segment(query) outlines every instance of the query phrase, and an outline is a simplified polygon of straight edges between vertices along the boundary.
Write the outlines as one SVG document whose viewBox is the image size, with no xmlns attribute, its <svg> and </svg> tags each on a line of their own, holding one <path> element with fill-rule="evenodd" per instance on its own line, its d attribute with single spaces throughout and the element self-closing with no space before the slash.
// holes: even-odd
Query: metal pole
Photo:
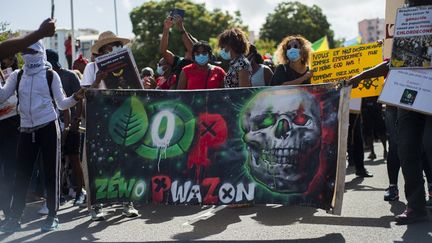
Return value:
<svg viewBox="0 0 432 243">
<path fill-rule="evenodd" d="M 71 37 L 72 47 L 72 63 L 75 59 L 75 44 L 74 27 L 74 21 L 73 4 L 73 0 L 70 1 L 71 9 L 71 35 L 72 39 Z"/>
<path fill-rule="evenodd" d="M 116 35 L 118 35 L 118 26 L 117 17 L 117 13 L 116 0 L 114 0 L 114 5 L 115 19 L 115 23 Z"/>
</svg>

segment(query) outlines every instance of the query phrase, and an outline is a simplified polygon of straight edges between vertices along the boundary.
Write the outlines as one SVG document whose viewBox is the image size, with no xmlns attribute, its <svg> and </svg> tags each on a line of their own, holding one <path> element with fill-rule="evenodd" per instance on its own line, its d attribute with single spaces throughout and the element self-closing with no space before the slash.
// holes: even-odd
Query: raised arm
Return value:
<svg viewBox="0 0 432 243">
<path fill-rule="evenodd" d="M 174 54 L 168 50 L 169 32 L 173 24 L 173 20 L 171 16 L 169 16 L 165 19 L 162 36 L 160 43 L 160 52 L 162 56 L 167 62 L 169 65 L 173 65 L 174 61 Z"/>
<path fill-rule="evenodd" d="M 362 80 L 372 78 L 384 76 L 389 72 L 389 61 L 385 61 L 381 63 L 370 69 L 366 70 L 359 74 L 353 77 L 349 80 L 349 84 L 352 85 L 354 86 L 352 87 L 357 87 L 358 85 Z"/>
<path fill-rule="evenodd" d="M 182 35 L 182 40 L 183 44 L 186 49 L 187 55 L 186 53 L 185 57 L 192 57 L 192 50 L 193 42 L 189 35 L 184 26 L 183 18 L 180 17 L 182 16 L 175 16 L 175 18 L 174 19 Z"/>
<path fill-rule="evenodd" d="M 6 57 L 11 56 L 23 50 L 34 43 L 43 38 L 53 36 L 55 32 L 55 20 L 51 19 L 47 19 L 43 21 L 38 30 L 32 32 L 26 36 L 10 39 L 0 43 L 0 59 Z"/>
</svg>

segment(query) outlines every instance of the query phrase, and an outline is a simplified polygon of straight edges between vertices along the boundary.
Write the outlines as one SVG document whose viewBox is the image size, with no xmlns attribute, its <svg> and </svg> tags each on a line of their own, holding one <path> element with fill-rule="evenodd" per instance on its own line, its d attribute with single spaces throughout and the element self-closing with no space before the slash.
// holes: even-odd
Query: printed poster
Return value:
<svg viewBox="0 0 432 243">
<path fill-rule="evenodd" d="M 421 7 L 402 8 L 398 9 L 397 14 L 392 52 L 391 61 L 391 68 L 432 68 L 432 6 L 423 6 Z"/>
</svg>

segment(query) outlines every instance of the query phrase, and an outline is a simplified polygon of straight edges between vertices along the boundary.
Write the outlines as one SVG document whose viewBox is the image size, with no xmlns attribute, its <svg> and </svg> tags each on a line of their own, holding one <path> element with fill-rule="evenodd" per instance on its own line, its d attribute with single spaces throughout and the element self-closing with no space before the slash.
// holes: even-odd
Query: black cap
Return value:
<svg viewBox="0 0 432 243">
<path fill-rule="evenodd" d="M 47 57 L 47 61 L 51 64 L 54 69 L 60 69 L 61 67 L 61 66 L 59 62 L 59 56 L 57 52 L 55 50 L 51 49 L 47 49 L 46 52 Z"/>
</svg>

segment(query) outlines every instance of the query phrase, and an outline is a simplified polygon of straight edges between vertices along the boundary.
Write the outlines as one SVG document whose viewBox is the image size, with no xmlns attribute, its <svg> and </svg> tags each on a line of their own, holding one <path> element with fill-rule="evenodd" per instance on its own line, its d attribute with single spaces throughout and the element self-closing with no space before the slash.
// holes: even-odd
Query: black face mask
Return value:
<svg viewBox="0 0 432 243">
<path fill-rule="evenodd" d="M 415 6 L 430 5 L 432 5 L 432 0 L 408 0 L 407 2 L 408 6 L 412 7 Z"/>
</svg>

